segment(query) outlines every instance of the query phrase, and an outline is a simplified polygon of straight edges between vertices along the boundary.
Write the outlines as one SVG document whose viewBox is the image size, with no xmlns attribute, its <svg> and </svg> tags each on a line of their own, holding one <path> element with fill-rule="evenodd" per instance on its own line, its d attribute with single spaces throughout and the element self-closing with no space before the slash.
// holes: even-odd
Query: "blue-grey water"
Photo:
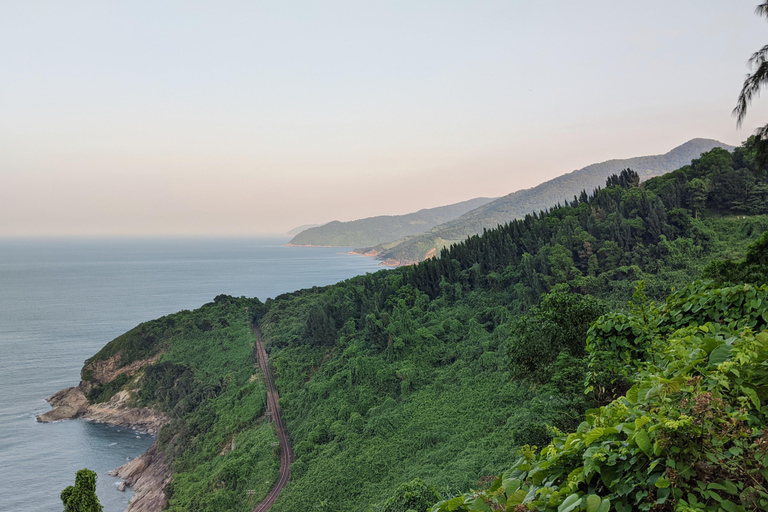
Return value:
<svg viewBox="0 0 768 512">
<path fill-rule="evenodd" d="M 58 494 L 68 485 L 73 485 L 76 470 L 86 467 L 98 472 L 97 492 L 106 512 L 119 512 L 127 506 L 131 494 L 117 491 L 118 480 L 107 475 L 108 471 L 139 455 L 153 442 L 153 437 L 122 428 L 79 420 L 45 424 L 36 423 L 35 416 L 50 409 L 44 399 L 60 389 L 78 384 L 81 364 L 107 342 L 141 322 L 183 309 L 192 309 L 212 300 L 218 294 L 266 298 L 301 288 L 326 284 L 380 269 L 372 259 L 342 254 L 347 249 L 286 247 L 287 238 L 256 238 L 246 239 L 98 239 L 0 240 L 0 482 L 0 511 L 30 512 L 63 510 Z"/>
</svg>

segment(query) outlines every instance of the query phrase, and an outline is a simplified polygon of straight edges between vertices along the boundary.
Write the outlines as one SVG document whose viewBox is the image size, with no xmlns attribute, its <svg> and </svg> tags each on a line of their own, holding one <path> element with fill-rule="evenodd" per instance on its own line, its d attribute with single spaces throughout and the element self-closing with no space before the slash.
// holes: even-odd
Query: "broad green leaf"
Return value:
<svg viewBox="0 0 768 512">
<path fill-rule="evenodd" d="M 472 507 L 479 512 L 493 512 L 493 509 L 487 504 L 479 497 L 477 498 L 476 498 L 472 504 Z"/>
<path fill-rule="evenodd" d="M 513 494 L 519 490 L 521 485 L 522 485 L 522 481 L 518 479 L 513 479 L 508 481 L 505 485 L 505 492 L 508 497 Z"/>
<path fill-rule="evenodd" d="M 714 349 L 710 354 L 709 363 L 712 365 L 716 366 L 721 364 L 729 359 L 733 346 L 723 344 Z"/>
<path fill-rule="evenodd" d="M 640 428 L 635 434 L 635 441 L 640 449 L 647 455 L 645 456 L 651 457 L 652 453 L 652 446 L 648 435 L 646 431 Z"/>
<path fill-rule="evenodd" d="M 438 503 L 433 509 L 432 508 L 433 512 L 441 511 L 452 512 L 465 503 L 465 499 L 464 496 L 457 496 L 442 503 Z"/>
<path fill-rule="evenodd" d="M 565 498 L 558 508 L 558 512 L 570 512 L 580 505 L 581 499 L 578 495 L 574 493 Z"/>
<path fill-rule="evenodd" d="M 585 435 L 584 439 L 584 443 L 587 447 L 593 442 L 601 438 L 604 433 L 604 428 L 598 427 L 592 430 Z"/>
<path fill-rule="evenodd" d="M 603 498 L 602 502 L 597 511 L 598 512 L 609 512 L 610 508 L 610 499 L 608 498 Z"/>
<path fill-rule="evenodd" d="M 663 475 L 656 480 L 655 485 L 657 488 L 661 489 L 665 489 L 669 487 L 670 485 L 670 481 Z"/>
<path fill-rule="evenodd" d="M 722 481 L 722 483 L 718 483 L 716 482 L 708 484 L 707 487 L 709 489 L 722 490 L 727 492 L 733 495 L 738 495 L 739 493 L 738 489 L 735 484 L 729 481 Z"/>
<path fill-rule="evenodd" d="M 521 503 L 525 500 L 527 493 L 527 489 L 519 489 L 508 496 L 506 505 L 509 506 L 513 505 L 517 505 Z"/>
<path fill-rule="evenodd" d="M 602 502 L 601 498 L 597 495 L 593 494 L 586 497 L 586 512 L 597 512 Z"/>
<path fill-rule="evenodd" d="M 627 391 L 626 396 L 627 400 L 632 404 L 633 404 L 637 403 L 638 395 L 638 389 L 637 385 L 634 385 Z"/>
<path fill-rule="evenodd" d="M 745 508 L 727 499 L 723 499 L 719 506 L 727 512 L 745 512 Z"/>
<path fill-rule="evenodd" d="M 746 387 L 742 387 L 742 390 L 747 397 L 751 400 L 755 407 L 758 412 L 761 410 L 761 403 L 756 391 L 754 389 Z"/>
</svg>

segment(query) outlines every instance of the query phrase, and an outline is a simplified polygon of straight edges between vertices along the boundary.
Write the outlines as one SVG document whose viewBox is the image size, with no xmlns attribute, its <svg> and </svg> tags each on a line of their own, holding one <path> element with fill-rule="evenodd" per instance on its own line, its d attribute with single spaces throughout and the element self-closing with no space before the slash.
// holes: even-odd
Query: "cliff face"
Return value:
<svg viewBox="0 0 768 512">
<path fill-rule="evenodd" d="M 155 443 L 142 455 L 111 472 L 110 474 L 122 479 L 126 485 L 131 487 L 135 494 L 125 512 L 160 512 L 165 507 L 167 500 L 164 489 L 171 479 L 171 474 L 170 470 L 163 460 L 163 454 Z"/>
<path fill-rule="evenodd" d="M 123 390 L 118 392 L 106 403 L 89 404 L 84 391 L 87 383 L 82 383 L 78 386 L 63 389 L 47 399 L 53 409 L 37 417 L 38 422 L 49 422 L 80 418 L 109 424 L 122 426 L 154 434 L 164 425 L 170 421 L 168 417 L 152 409 L 130 407 L 130 392 Z M 154 443 L 145 453 L 110 473 L 122 479 L 126 485 L 132 487 L 135 494 L 126 512 L 158 512 L 162 510 L 167 501 L 163 490 L 171 478 L 171 472 L 163 460 L 163 454 Z"/>
</svg>

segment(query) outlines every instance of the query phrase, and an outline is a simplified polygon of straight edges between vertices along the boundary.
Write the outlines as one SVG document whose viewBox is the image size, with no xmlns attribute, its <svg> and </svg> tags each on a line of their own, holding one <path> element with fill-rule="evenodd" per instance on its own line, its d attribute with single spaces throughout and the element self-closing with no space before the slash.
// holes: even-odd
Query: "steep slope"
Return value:
<svg viewBox="0 0 768 512">
<path fill-rule="evenodd" d="M 733 151 L 733 147 L 711 139 L 693 139 L 662 155 L 617 159 L 591 165 L 545 182 L 533 188 L 517 191 L 497 199 L 468 212 L 460 217 L 435 227 L 426 233 L 369 249 L 364 249 L 359 252 L 373 252 L 387 264 L 404 265 L 415 263 L 454 243 L 460 242 L 468 237 L 533 212 L 551 207 L 560 202 L 571 200 L 583 190 L 590 192 L 595 188 L 603 185 L 607 177 L 628 167 L 637 172 L 642 180 L 672 171 L 690 163 L 695 158 L 715 147 L 719 147 Z"/>
<path fill-rule="evenodd" d="M 388 216 L 378 216 L 347 222 L 334 221 L 319 227 L 310 228 L 300 232 L 290 241 L 288 245 L 303 246 L 323 246 L 356 247 L 367 245 L 375 245 L 405 237 L 412 236 L 423 233 L 440 224 L 445 223 L 493 200 L 492 198 L 476 198 L 470 200 L 450 205 L 428 209 L 422 209 L 417 212 L 404 215 Z"/>
</svg>

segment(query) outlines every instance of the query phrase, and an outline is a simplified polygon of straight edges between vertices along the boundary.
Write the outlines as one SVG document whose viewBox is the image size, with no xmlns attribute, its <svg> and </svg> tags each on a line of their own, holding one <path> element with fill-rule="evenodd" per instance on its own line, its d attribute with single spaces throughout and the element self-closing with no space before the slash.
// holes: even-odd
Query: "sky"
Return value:
<svg viewBox="0 0 768 512">
<path fill-rule="evenodd" d="M 0 236 L 245 235 L 283 233 L 299 225 L 405 213 L 479 197 L 498 197 L 599 161 L 664 153 L 694 137 L 713 138 L 735 146 L 768 121 L 768 98 L 755 100 L 740 131 L 731 113 L 746 73 L 748 56 L 768 42 L 768 21 L 753 14 L 758 0 L 532 1 L 215 1 L 0 1 Z"/>
</svg>

